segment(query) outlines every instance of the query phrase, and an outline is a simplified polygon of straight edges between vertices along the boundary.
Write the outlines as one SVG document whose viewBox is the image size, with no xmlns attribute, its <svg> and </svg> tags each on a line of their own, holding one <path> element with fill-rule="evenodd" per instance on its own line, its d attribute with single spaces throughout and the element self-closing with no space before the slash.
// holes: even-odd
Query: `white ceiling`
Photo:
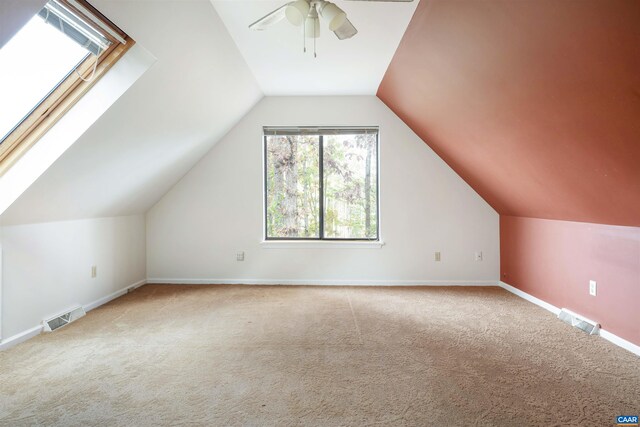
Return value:
<svg viewBox="0 0 640 427">
<path fill-rule="evenodd" d="M 117 24 L 142 46 L 157 58 L 157 62 L 123 95 L 28 189 L 0 216 L 0 222 L 4 225 L 138 214 L 146 212 L 261 99 L 263 95 L 326 95 L 375 94 L 391 59 L 417 5 L 417 0 L 412 3 L 389 3 L 337 1 L 360 32 L 352 40 L 340 41 L 325 28 L 318 44 L 318 59 L 301 52 L 301 30 L 283 21 L 266 32 L 251 32 L 246 26 L 281 5 L 281 1 L 261 0 L 248 1 L 240 0 L 92 0 L 92 4 Z"/>
<path fill-rule="evenodd" d="M 317 41 L 317 59 L 312 55 L 312 41 L 307 43 L 307 54 L 303 53 L 302 29 L 283 20 L 265 31 L 253 31 L 248 29 L 248 25 L 287 2 L 289 0 L 210 0 L 214 6 L 252 71 L 265 95 L 375 95 L 379 85 L 418 4 L 418 0 L 408 3 L 333 0 L 337 5 L 345 11 L 359 33 L 351 39 L 341 41 L 321 22 L 321 36 Z"/>
<path fill-rule="evenodd" d="M 52 165 L 0 218 L 4 225 L 145 213 L 225 134 L 263 97 L 260 88 L 211 4 L 207 1 L 127 0 L 92 0 L 92 4 L 121 27 L 135 40 L 157 58 L 157 62 Z"/>
</svg>

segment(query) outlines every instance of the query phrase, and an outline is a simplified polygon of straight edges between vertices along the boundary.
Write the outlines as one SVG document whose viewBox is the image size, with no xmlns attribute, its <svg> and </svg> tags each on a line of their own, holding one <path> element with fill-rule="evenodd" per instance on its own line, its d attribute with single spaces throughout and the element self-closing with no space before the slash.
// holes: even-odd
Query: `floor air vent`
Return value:
<svg viewBox="0 0 640 427">
<path fill-rule="evenodd" d="M 559 319 L 570 325 L 578 328 L 586 332 L 590 335 L 599 335 L 600 326 L 598 323 L 594 322 L 568 310 L 563 308 L 558 315 Z"/>
<path fill-rule="evenodd" d="M 44 327 L 44 332 L 51 332 L 64 326 L 84 316 L 86 313 L 83 307 L 77 307 L 77 308 L 50 319 L 43 321 Z"/>
</svg>

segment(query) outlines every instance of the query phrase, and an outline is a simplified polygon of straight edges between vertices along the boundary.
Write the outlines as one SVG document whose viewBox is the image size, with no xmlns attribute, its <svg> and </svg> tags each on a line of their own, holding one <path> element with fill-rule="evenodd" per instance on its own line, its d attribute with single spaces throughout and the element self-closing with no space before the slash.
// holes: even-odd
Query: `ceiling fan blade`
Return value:
<svg viewBox="0 0 640 427">
<path fill-rule="evenodd" d="M 344 23 L 338 28 L 334 32 L 338 39 L 342 40 L 351 38 L 359 32 L 347 18 Z"/>
<path fill-rule="evenodd" d="M 361 1 L 378 2 L 411 2 L 414 0 L 346 0 L 349 1 Z"/>
<path fill-rule="evenodd" d="M 248 29 L 257 30 L 266 30 L 267 28 L 283 19 L 285 16 L 285 8 L 291 3 L 288 3 L 275 10 L 251 24 Z"/>
</svg>

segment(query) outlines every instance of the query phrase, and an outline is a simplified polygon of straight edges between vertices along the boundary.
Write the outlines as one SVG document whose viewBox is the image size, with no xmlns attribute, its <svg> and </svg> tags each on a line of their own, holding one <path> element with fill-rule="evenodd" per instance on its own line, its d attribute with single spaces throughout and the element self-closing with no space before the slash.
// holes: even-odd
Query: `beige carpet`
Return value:
<svg viewBox="0 0 640 427">
<path fill-rule="evenodd" d="M 300 425 L 323 426 L 343 425 L 488 426 L 613 426 L 617 415 L 640 414 L 640 358 L 597 337 L 589 336 L 558 321 L 553 315 L 498 288 L 371 288 L 148 285 L 89 313 L 85 318 L 54 333 L 43 335 L 0 353 L 0 426 L 67 425 L 143 426 L 150 425 Z"/>
</svg>

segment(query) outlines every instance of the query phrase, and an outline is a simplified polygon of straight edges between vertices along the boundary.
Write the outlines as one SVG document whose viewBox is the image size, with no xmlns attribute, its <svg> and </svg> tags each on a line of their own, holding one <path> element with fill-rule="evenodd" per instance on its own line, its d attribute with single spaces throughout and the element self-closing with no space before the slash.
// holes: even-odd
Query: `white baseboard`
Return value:
<svg viewBox="0 0 640 427">
<path fill-rule="evenodd" d="M 560 313 L 561 309 L 540 299 L 518 289 L 501 281 L 500 280 L 499 286 L 508 291 L 518 296 L 551 312 L 557 316 Z"/>
<path fill-rule="evenodd" d="M 0 351 L 5 350 L 40 334 L 43 329 L 42 325 L 39 325 L 0 341 Z M 83 306 L 86 312 L 88 312 L 122 295 L 147 283 L 147 280 L 142 280 L 135 283 L 115 292 Z"/>
<path fill-rule="evenodd" d="M 149 278 L 145 283 L 152 284 L 174 284 L 197 285 L 231 284 L 252 285 L 297 285 L 320 286 L 498 286 L 498 282 L 493 280 L 383 280 L 302 280 L 280 279 L 226 279 L 216 278 L 196 279 L 174 278 Z"/>
<path fill-rule="evenodd" d="M 498 286 L 518 296 L 551 312 L 557 316 L 561 309 L 557 307 L 531 295 L 516 288 L 504 282 L 500 281 Z M 640 356 L 640 346 L 630 342 L 614 334 L 603 329 L 600 329 L 599 334 L 602 338 L 639 356 Z"/>
<path fill-rule="evenodd" d="M 42 325 L 39 325 L 19 333 L 1 341 L 0 342 L 0 351 L 7 349 L 34 337 L 40 334 L 43 329 Z"/>
<path fill-rule="evenodd" d="M 147 283 L 146 279 L 137 282 L 115 292 L 83 306 L 86 312 L 88 312 L 104 304 L 125 294 L 130 291 L 139 287 Z"/>
<path fill-rule="evenodd" d="M 639 356 L 640 356 L 640 346 L 637 345 L 615 335 L 605 330 L 601 329 L 599 333 L 601 337 Z"/>
<path fill-rule="evenodd" d="M 332 280 L 276 280 L 254 279 L 169 279 L 151 278 L 146 280 L 142 280 L 84 306 L 87 312 L 94 309 L 147 283 L 168 284 L 237 284 L 260 285 L 286 285 L 290 284 L 336 286 L 342 285 L 361 286 L 498 286 L 512 293 L 557 315 L 561 311 L 559 308 L 503 282 L 498 282 L 485 280 L 475 281 L 455 281 L 433 280 L 416 281 L 398 280 L 377 280 L 373 281 L 361 280 L 346 280 L 342 281 Z M 40 334 L 43 326 L 39 325 L 0 341 L 0 352 Z M 601 328 L 599 336 L 635 354 L 640 356 L 640 346 L 639 346 Z"/>
</svg>

